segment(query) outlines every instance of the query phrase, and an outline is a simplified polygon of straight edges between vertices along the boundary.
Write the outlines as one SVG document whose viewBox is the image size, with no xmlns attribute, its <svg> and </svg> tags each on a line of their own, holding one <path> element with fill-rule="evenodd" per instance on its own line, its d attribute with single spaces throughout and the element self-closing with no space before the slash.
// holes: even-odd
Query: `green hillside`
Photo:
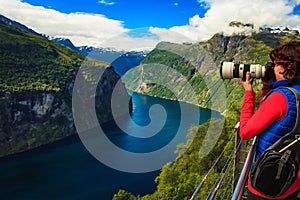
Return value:
<svg viewBox="0 0 300 200">
<path fill-rule="evenodd" d="M 10 154 L 16 153 L 30 149 L 59 140 L 68 136 L 76 133 L 72 113 L 72 91 L 75 78 L 78 71 L 84 61 L 85 66 L 102 67 L 106 69 L 105 79 L 110 80 L 106 85 L 103 91 L 109 92 L 114 88 L 114 84 L 119 80 L 119 77 L 114 71 L 110 64 L 85 58 L 84 56 L 65 47 L 41 37 L 33 35 L 9 25 L 0 22 L 0 157 Z M 97 104 L 96 108 L 99 119 L 105 122 L 111 119 L 110 101 L 103 95 L 97 95 L 97 100 L 102 104 Z M 104 86 L 98 88 L 99 94 Z M 87 79 L 89 74 L 85 72 Z"/>
<path fill-rule="evenodd" d="M 271 49 L 289 40 L 300 40 L 299 35 L 294 33 L 283 33 L 273 34 L 267 29 L 249 36 L 238 35 L 228 36 L 217 34 L 209 40 L 193 44 L 173 44 L 165 42 L 160 43 L 147 57 L 140 66 L 133 69 L 125 75 L 124 80 L 128 89 L 141 93 L 159 97 L 184 101 L 217 110 L 225 114 L 225 126 L 221 119 L 214 119 L 200 126 L 193 127 L 187 135 L 189 139 L 186 144 L 181 144 L 178 148 L 178 157 L 175 162 L 169 163 L 162 168 L 161 173 L 156 179 L 157 189 L 153 194 L 137 197 L 121 189 L 115 196 L 115 200 L 132 199 L 155 200 L 172 199 L 177 200 L 188 199 L 214 162 L 227 145 L 228 149 L 206 182 L 196 199 L 202 199 L 206 197 L 218 176 L 223 173 L 222 169 L 227 159 L 233 156 L 231 152 L 234 146 L 234 127 L 239 118 L 239 113 L 243 95 L 239 79 L 225 80 L 220 79 L 219 69 L 221 61 L 230 61 L 242 63 L 256 63 L 264 65 L 269 59 L 268 54 Z M 63 138 L 76 132 L 72 116 L 71 95 L 74 78 L 85 57 L 60 45 L 40 37 L 34 36 L 18 29 L 4 24 L 0 22 L 0 156 L 16 153 L 40 146 Z M 100 94 L 95 98 L 99 103 L 95 106 L 100 117 L 107 120 L 111 117 L 110 99 L 105 98 L 114 87 L 119 78 L 109 64 L 90 60 L 87 64 L 93 66 L 108 67 L 109 70 L 106 74 L 104 88 L 97 88 Z M 215 128 L 223 127 L 222 135 L 209 135 L 209 139 L 219 138 L 213 149 L 204 157 L 200 156 L 202 147 L 206 147 L 205 137 L 209 127 Z M 233 192 L 230 184 L 219 192 L 217 199 L 221 199 Z M 261 81 L 257 80 L 255 84 L 255 89 L 258 93 Z M 191 86 L 196 96 L 191 96 L 189 86 Z M 91 78 L 93 74 L 84 74 L 87 79 Z"/>
<path fill-rule="evenodd" d="M 70 81 L 70 77 L 80 66 L 85 57 L 80 54 L 44 38 L 32 35 L 26 32 L 0 22 L 0 91 L 5 94 L 8 94 L 13 92 L 32 91 L 59 91 L 65 87 L 68 81 Z M 105 67 L 107 64 L 103 64 Z"/>
<path fill-rule="evenodd" d="M 68 78 L 73 71 L 79 67 L 84 58 L 76 53 L 67 50 L 59 45 L 48 41 L 40 37 L 34 36 L 28 33 L 21 31 L 16 28 L 0 23 L 0 71 L 0 85 L 1 91 L 5 94 L 15 92 L 39 90 L 46 91 L 58 91 L 65 85 Z"/>
<path fill-rule="evenodd" d="M 185 78 L 192 87 L 197 96 L 197 100 L 196 104 L 205 107 L 215 109 L 222 112 L 228 108 L 221 105 L 227 102 L 227 105 L 234 105 L 241 102 L 242 92 L 240 85 L 240 80 L 236 79 L 221 81 L 219 72 L 221 61 L 231 61 L 237 63 L 259 64 L 264 65 L 269 61 L 269 53 L 271 49 L 287 41 L 294 40 L 300 40 L 299 35 L 286 33 L 284 34 L 273 34 L 266 30 L 259 32 L 249 36 L 238 35 L 234 36 L 225 36 L 221 34 L 214 35 L 210 40 L 190 45 L 173 44 L 164 42 L 160 43 L 145 59 L 140 66 L 133 69 L 127 73 L 123 79 L 127 88 L 140 93 L 172 99 L 176 99 L 176 96 L 181 96 L 183 101 L 191 101 L 184 94 L 176 94 L 177 92 L 181 93 L 186 90 L 185 85 L 179 84 L 175 77 L 172 81 L 176 89 L 172 92 L 163 85 L 154 83 L 163 78 L 170 72 L 170 68 L 176 71 Z M 226 88 L 226 102 L 220 96 L 219 89 L 221 86 Z M 156 69 L 158 64 L 166 67 L 166 71 L 157 71 Z M 219 106 L 212 107 L 212 103 Z"/>
<path fill-rule="evenodd" d="M 114 200 L 130 199 L 147 200 L 157 200 L 155 199 L 167 200 L 171 199 L 178 200 L 189 199 L 199 183 L 205 176 L 214 162 L 227 145 L 227 148 L 221 160 L 216 166 L 207 179 L 196 198 L 197 199 L 206 199 L 217 179 L 224 174 L 223 168 L 227 159 L 233 158 L 232 152 L 234 148 L 235 143 L 234 139 L 235 133 L 234 127 L 239 120 L 240 109 L 243 98 L 244 92 L 240 84 L 241 79 L 221 80 L 219 70 L 221 61 L 230 61 L 238 63 L 255 63 L 263 65 L 269 60 L 269 54 L 270 50 L 279 45 L 292 40 L 300 41 L 300 35 L 294 32 L 273 34 L 268 30 L 261 29 L 261 32 L 248 36 L 239 35 L 231 36 L 225 36 L 221 34 L 214 35 L 210 40 L 190 45 L 186 45 L 165 43 L 161 43 L 153 50 L 139 67 L 130 71 L 125 77 L 126 86 L 132 90 L 142 93 L 161 97 L 175 99 L 174 92 L 185 90 L 185 85 L 179 85 L 177 89 L 173 91 L 168 90 L 162 85 L 156 84 L 155 80 L 158 76 L 153 73 L 158 63 L 167 66 L 176 70 L 184 76 L 192 86 L 197 95 L 198 105 L 205 107 L 212 108 L 224 112 L 225 120 L 224 127 L 221 120 L 214 119 L 202 125 L 192 128 L 188 134 L 187 138 L 194 138 L 185 144 L 179 146 L 178 157 L 175 162 L 169 163 L 162 168 L 160 175 L 156 178 L 157 190 L 152 194 L 137 197 L 128 192 L 121 190 L 114 196 Z M 204 138 L 209 127 L 219 127 L 222 126 L 223 130 L 217 142 L 210 153 L 203 158 L 200 156 L 202 147 L 209 144 L 204 143 Z M 233 167 L 228 167 L 230 175 L 225 177 L 226 184 L 222 185 L 215 199 L 231 199 L 232 193 L 232 181 Z M 256 97 L 259 98 L 260 84 L 260 80 L 256 80 L 254 84 L 254 89 L 257 93 Z M 225 87 L 225 99 L 221 97 L 219 92 L 222 85 Z M 167 75 L 168 71 L 159 71 L 160 79 Z M 177 85 L 175 78 L 173 84 Z M 151 69 L 145 69 L 149 65 Z M 209 137 L 217 137 L 215 134 Z M 186 151 L 182 154 L 182 149 Z"/>
</svg>

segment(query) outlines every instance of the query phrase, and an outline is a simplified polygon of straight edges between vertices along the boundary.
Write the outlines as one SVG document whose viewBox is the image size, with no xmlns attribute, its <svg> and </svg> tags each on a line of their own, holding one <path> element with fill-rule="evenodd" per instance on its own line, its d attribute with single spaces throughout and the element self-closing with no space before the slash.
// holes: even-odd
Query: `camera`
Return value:
<svg viewBox="0 0 300 200">
<path fill-rule="evenodd" d="M 261 78 L 265 80 L 273 80 L 274 76 L 274 70 L 273 72 L 274 64 L 275 63 L 269 62 L 264 66 L 259 64 L 238 64 L 231 62 L 222 62 L 221 64 L 220 71 L 220 75 L 222 79 L 242 78 L 243 82 L 244 81 L 246 80 L 246 74 L 249 70 L 252 79 L 253 78 L 259 79 Z"/>
</svg>

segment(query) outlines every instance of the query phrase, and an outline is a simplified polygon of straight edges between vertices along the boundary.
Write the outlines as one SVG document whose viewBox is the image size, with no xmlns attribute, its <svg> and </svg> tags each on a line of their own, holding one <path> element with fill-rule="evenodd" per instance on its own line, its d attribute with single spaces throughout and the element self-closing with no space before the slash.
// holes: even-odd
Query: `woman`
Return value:
<svg viewBox="0 0 300 200">
<path fill-rule="evenodd" d="M 249 140 L 258 135 L 258 140 L 255 160 L 257 160 L 264 150 L 265 150 L 284 135 L 293 129 L 296 119 L 296 111 L 297 111 L 295 103 L 296 102 L 294 94 L 289 89 L 279 87 L 282 86 L 287 86 L 295 88 L 300 92 L 300 42 L 290 42 L 276 48 L 270 52 L 270 57 L 273 63 L 273 67 L 272 71 L 274 75 L 273 80 L 263 80 L 263 84 L 260 101 L 260 106 L 254 114 L 255 100 L 255 96 L 250 79 L 250 71 L 246 75 L 246 80 L 241 82 L 245 92 L 244 101 L 242 107 L 240 119 L 240 137 L 245 140 Z M 298 177 L 291 187 L 277 199 L 297 199 L 297 195 L 300 188 L 300 170 L 298 173 Z M 271 199 L 252 188 L 250 178 L 248 181 L 248 199 L 252 200 Z"/>
</svg>

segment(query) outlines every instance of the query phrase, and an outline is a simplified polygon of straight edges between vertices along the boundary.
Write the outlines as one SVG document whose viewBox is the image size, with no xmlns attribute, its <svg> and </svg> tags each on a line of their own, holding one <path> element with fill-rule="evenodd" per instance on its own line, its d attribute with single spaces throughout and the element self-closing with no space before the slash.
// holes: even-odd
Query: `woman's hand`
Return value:
<svg viewBox="0 0 300 200">
<path fill-rule="evenodd" d="M 242 85 L 245 91 L 249 90 L 253 90 L 252 87 L 252 81 L 250 80 L 251 76 L 250 72 L 247 72 L 246 75 L 246 80 L 241 82 Z"/>
</svg>

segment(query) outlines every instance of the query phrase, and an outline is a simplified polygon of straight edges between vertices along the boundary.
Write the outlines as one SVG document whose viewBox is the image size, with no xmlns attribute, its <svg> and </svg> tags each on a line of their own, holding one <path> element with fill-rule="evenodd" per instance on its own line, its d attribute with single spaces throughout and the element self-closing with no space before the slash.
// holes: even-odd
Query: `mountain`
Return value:
<svg viewBox="0 0 300 200">
<path fill-rule="evenodd" d="M 217 118 L 213 118 L 203 125 L 192 127 L 187 135 L 187 142 L 178 146 L 177 157 L 175 161 L 167 164 L 161 169 L 161 174 L 154 180 L 157 184 L 156 191 L 151 194 L 136 197 L 129 192 L 121 190 L 114 196 L 114 200 L 128 199 L 137 200 L 176 199 L 190 199 L 200 182 L 203 185 L 194 199 L 206 199 L 212 197 L 216 199 L 230 199 L 232 195 L 234 169 L 231 161 L 235 156 L 236 148 L 236 125 L 239 120 L 240 112 L 244 93 L 239 78 L 226 80 L 220 80 L 220 64 L 224 61 L 231 61 L 237 63 L 244 63 L 265 65 L 269 58 L 269 53 L 274 47 L 292 40 L 300 41 L 298 31 L 294 30 L 267 28 L 261 28 L 259 32 L 254 32 L 250 35 L 238 34 L 229 36 L 218 33 L 208 40 L 189 45 L 176 44 L 165 42 L 158 44 L 154 50 L 149 53 L 139 66 L 127 72 L 123 79 L 127 87 L 134 91 L 163 98 L 176 99 L 193 103 L 206 107 L 212 107 L 224 113 L 225 122 Z M 257 79 L 254 83 L 254 89 L 256 93 L 256 102 L 259 102 L 259 96 L 261 89 L 261 81 Z M 197 101 L 192 101 L 186 91 L 189 91 L 189 85 L 195 93 Z M 225 89 L 223 99 L 220 93 L 223 85 Z M 218 138 L 216 144 L 210 144 L 214 138 Z M 218 135 L 218 128 L 222 127 L 222 132 Z M 205 150 L 214 147 L 208 152 Z M 240 26 L 239 22 L 234 24 Z M 203 155 L 204 151 L 208 153 Z M 228 172 L 227 176 L 223 176 Z M 215 163 L 220 158 L 222 159 Z"/>
<path fill-rule="evenodd" d="M 221 112 L 226 111 L 224 125 L 221 120 L 213 119 L 203 125 L 191 128 L 188 134 L 188 142 L 178 146 L 178 158 L 173 163 L 169 163 L 161 169 L 161 174 L 156 178 L 157 190 L 152 194 L 141 197 L 136 197 L 121 190 L 114 199 L 187 199 L 191 196 L 198 184 L 206 174 L 227 144 L 231 147 L 224 155 L 221 160 L 214 169 L 201 190 L 198 199 L 205 197 L 218 177 L 224 173 L 223 168 L 227 158 L 231 156 L 234 148 L 234 142 L 229 142 L 234 135 L 234 127 L 239 118 L 239 114 L 243 93 L 240 83 L 240 79 L 220 80 L 219 68 L 222 61 L 232 61 L 238 63 L 258 63 L 264 65 L 269 59 L 268 54 L 271 49 L 290 40 L 300 41 L 298 31 L 267 28 L 262 28 L 261 30 L 250 35 L 237 34 L 232 36 L 227 36 L 221 33 L 216 34 L 209 40 L 192 44 L 176 44 L 165 42 L 158 44 L 154 50 L 148 53 L 146 57 L 141 54 L 136 56 L 141 63 L 127 72 L 122 79 L 128 88 L 134 91 L 163 98 L 176 99 L 215 109 Z M 110 98 L 111 92 L 119 78 L 110 63 L 115 62 L 117 66 L 118 57 L 127 60 L 126 52 L 120 53 L 111 51 L 111 56 L 106 55 L 109 62 L 99 62 L 104 59 L 89 55 L 89 59 L 78 53 L 55 43 L 44 38 L 35 36 L 16 28 L 0 22 L 0 152 L 1 156 L 23 151 L 58 140 L 76 132 L 72 110 L 72 98 L 75 76 L 79 74 L 85 79 L 91 82 L 96 80 L 87 68 L 81 72 L 79 70 L 83 63 L 89 67 L 97 67 L 105 70 L 105 76 L 97 86 L 96 101 L 97 117 L 102 123 L 111 119 Z M 209 137 L 216 137 L 220 138 L 206 157 L 201 157 L 201 150 L 209 145 L 209 140 L 205 140 L 208 128 L 214 133 L 215 127 L 223 127 L 221 135 L 209 135 Z M 222 199 L 230 190 L 225 188 L 220 191 L 217 198 Z M 188 95 L 190 85 L 196 96 L 196 102 Z M 94 47 L 84 47 L 81 52 L 91 53 Z M 260 87 L 258 79 L 254 86 L 255 91 L 259 91 Z M 225 99 L 219 91 L 224 85 Z M 232 185 L 223 184 L 228 188 L 232 188 Z M 241 23 L 234 23 L 236 27 Z M 171 78 L 166 80 L 165 76 Z M 131 65 L 136 65 L 139 61 Z M 94 99 L 94 95 L 89 97 Z M 81 99 L 83 104 L 85 99 Z"/>
<path fill-rule="evenodd" d="M 43 37 L 43 35 L 39 33 L 38 33 L 24 25 L 20 23 L 10 19 L 0 14 L 0 21 L 4 22 L 4 23 L 15 27 L 21 30 L 25 31 L 34 35 Z"/>
<path fill-rule="evenodd" d="M 112 48 L 99 48 L 88 46 L 79 46 L 78 48 L 82 55 L 91 57 L 91 58 L 100 60 L 103 59 L 103 61 L 110 63 L 114 60 L 121 55 L 125 53 L 125 51 L 118 51 Z"/>
<path fill-rule="evenodd" d="M 100 48 L 84 46 L 80 46 L 82 47 L 78 47 L 78 49 L 81 54 L 94 59 L 97 60 L 109 63 L 111 63 L 115 70 L 121 77 L 130 69 L 139 65 L 149 52 L 147 51 L 119 51 L 112 48 Z"/>
<path fill-rule="evenodd" d="M 76 77 L 83 77 L 84 82 L 94 83 L 89 86 L 92 90 L 97 85 L 94 96 L 85 97 L 95 99 L 96 110 L 99 123 L 104 123 L 113 119 L 111 108 L 111 99 L 109 98 L 116 84 L 120 78 L 109 63 L 102 62 L 87 58 L 77 52 L 42 37 L 37 36 L 0 21 L 0 133 L 0 156 L 11 154 L 23 151 L 56 141 L 76 133 L 72 108 L 73 95 L 79 92 L 89 91 L 91 89 L 78 87 L 73 91 Z M 121 87 L 117 92 L 117 95 L 129 98 L 125 86 Z M 99 77 L 94 74 L 92 70 L 102 70 L 103 74 L 99 82 L 95 82 Z M 126 112 L 131 107 L 129 102 Z"/>
<path fill-rule="evenodd" d="M 126 72 L 132 68 L 139 66 L 142 61 L 144 60 L 148 53 L 148 52 L 143 51 L 137 52 L 131 51 L 133 52 L 127 52 L 121 55 L 116 59 L 112 62 L 112 64 L 116 72 L 122 77 L 126 74 Z"/>
<path fill-rule="evenodd" d="M 73 44 L 70 39 L 66 38 L 59 38 L 50 36 L 43 34 L 38 33 L 24 25 L 20 23 L 10 19 L 0 14 L 0 20 L 6 24 L 10 25 L 34 35 L 42 37 L 55 42 L 64 46 L 72 50 L 76 51 L 85 56 L 90 57 L 97 60 L 113 64 L 116 71 L 122 77 L 127 71 L 133 67 L 138 66 L 143 59 L 144 59 L 148 52 L 146 51 L 141 51 L 137 52 L 133 51 L 119 51 L 112 48 L 100 48 L 85 46 L 80 46 L 78 47 Z"/>
<path fill-rule="evenodd" d="M 72 43 L 70 39 L 64 38 L 60 38 L 47 36 L 45 35 L 44 37 L 50 40 L 62 45 L 71 49 L 80 53 L 81 53 L 76 46 Z"/>
<path fill-rule="evenodd" d="M 77 47 L 75 47 L 73 43 L 68 39 L 64 38 L 58 38 L 49 36 L 44 34 L 38 33 L 35 31 L 20 23 L 16 21 L 10 19 L 2 15 L 0 15 L 0 21 L 4 22 L 5 24 L 13 26 L 19 29 L 27 32 L 31 34 L 45 38 L 51 40 L 55 42 L 71 49 L 75 51 L 78 51 Z"/>
<path fill-rule="evenodd" d="M 127 88 L 140 93 L 172 99 L 181 98 L 178 100 L 194 103 L 203 107 L 211 108 L 213 102 L 214 104 L 214 109 L 223 112 L 227 109 L 224 105 L 224 98 L 221 97 L 218 90 L 223 84 L 226 90 L 226 100 L 228 105 L 235 105 L 241 101 L 242 92 L 239 79 L 223 80 L 220 79 L 220 66 L 222 61 L 229 61 L 239 63 L 259 64 L 264 65 L 269 61 L 269 53 L 271 49 L 287 41 L 294 40 L 300 41 L 300 37 L 298 31 L 285 29 L 281 30 L 269 28 L 261 28 L 259 32 L 254 32 L 250 35 L 237 34 L 231 36 L 227 36 L 220 33 L 214 35 L 211 39 L 190 45 L 180 44 L 175 44 L 167 42 L 162 42 L 158 44 L 154 50 L 150 52 L 146 58 L 142 61 L 141 65 L 128 72 L 123 79 Z M 172 69 L 179 74 L 170 81 L 165 81 L 175 87 L 171 91 L 163 85 L 154 83 L 157 81 L 163 82 L 161 74 L 169 75 Z M 192 102 L 187 91 L 186 83 L 180 84 L 185 78 L 194 90 L 197 97 L 196 101 Z M 161 71 L 158 65 L 165 66 L 165 70 Z"/>
</svg>

